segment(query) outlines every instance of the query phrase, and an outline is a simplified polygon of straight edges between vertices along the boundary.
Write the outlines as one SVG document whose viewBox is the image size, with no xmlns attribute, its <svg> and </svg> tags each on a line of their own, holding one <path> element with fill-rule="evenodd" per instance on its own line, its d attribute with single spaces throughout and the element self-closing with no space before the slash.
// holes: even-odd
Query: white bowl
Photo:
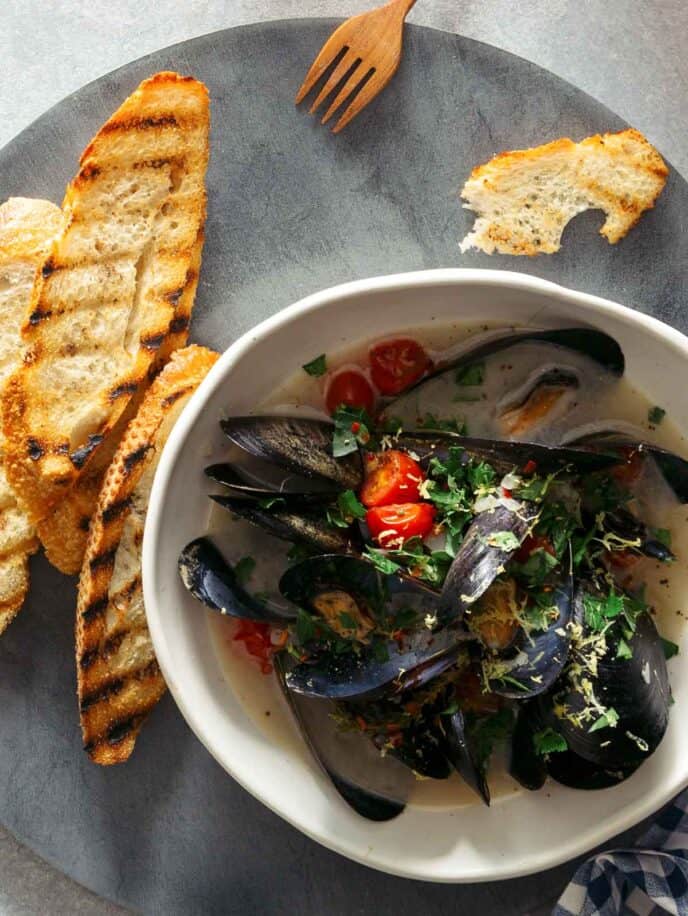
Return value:
<svg viewBox="0 0 688 916">
<path fill-rule="evenodd" d="M 191 728 L 227 772 L 264 804 L 315 840 L 359 862 L 401 876 L 444 882 L 471 882 L 509 878 L 549 868 L 586 851 L 655 811 L 688 783 L 688 730 L 681 726 L 688 703 L 688 668 L 679 656 L 670 666 L 676 704 L 667 733 L 658 751 L 628 781 L 608 790 L 581 793 L 549 782 L 543 790 L 498 798 L 489 810 L 479 803 L 459 808 L 434 809 L 409 806 L 399 818 L 381 825 L 367 821 L 350 811 L 309 757 L 271 743 L 247 716 L 220 671 L 203 611 L 184 589 L 177 575 L 177 555 L 188 541 L 204 532 L 208 516 L 207 486 L 202 473 L 205 453 L 220 444 L 219 415 L 248 411 L 290 373 L 317 353 L 434 321 L 495 321 L 542 326 L 592 325 L 616 337 L 625 352 L 628 374 L 655 403 L 663 404 L 683 432 L 688 429 L 688 400 L 683 387 L 688 356 L 688 339 L 663 323 L 608 301 L 572 291 L 533 277 L 502 271 L 444 269 L 357 281 L 314 294 L 267 320 L 233 344 L 213 368 L 178 420 L 162 455 L 152 491 L 143 546 L 143 582 L 148 621 L 159 663 L 175 700 Z"/>
</svg>

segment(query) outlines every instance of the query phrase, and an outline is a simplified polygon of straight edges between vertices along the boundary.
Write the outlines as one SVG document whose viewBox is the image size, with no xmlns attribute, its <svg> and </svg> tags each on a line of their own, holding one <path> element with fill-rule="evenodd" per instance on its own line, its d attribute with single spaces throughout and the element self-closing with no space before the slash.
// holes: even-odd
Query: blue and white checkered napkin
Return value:
<svg viewBox="0 0 688 916">
<path fill-rule="evenodd" d="M 662 815 L 655 825 L 642 837 L 635 848 L 605 852 L 586 861 L 578 870 L 554 909 L 553 916 L 655 916 L 670 914 L 677 916 L 688 916 L 688 790 L 685 790 Z"/>
</svg>

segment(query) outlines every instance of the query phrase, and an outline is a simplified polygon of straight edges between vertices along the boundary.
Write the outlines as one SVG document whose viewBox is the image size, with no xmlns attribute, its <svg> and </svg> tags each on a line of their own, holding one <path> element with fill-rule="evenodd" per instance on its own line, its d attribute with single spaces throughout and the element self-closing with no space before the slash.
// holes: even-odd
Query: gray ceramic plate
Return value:
<svg viewBox="0 0 688 916">
<path fill-rule="evenodd" d="M 356 277 L 441 266 L 484 266 L 522 270 L 641 308 L 686 331 L 688 256 L 682 222 L 688 207 L 688 186 L 674 173 L 658 205 L 621 244 L 613 248 L 597 235 L 600 214 L 582 215 L 568 228 L 560 255 L 528 261 L 457 253 L 472 216 L 459 208 L 455 194 L 472 166 L 502 149 L 532 145 L 566 133 L 575 138 L 624 126 L 616 116 L 576 89 L 521 59 L 458 36 L 409 27 L 403 65 L 389 90 L 336 139 L 291 102 L 305 69 L 334 23 L 304 20 L 235 29 L 193 40 L 128 65 L 63 101 L 0 152 L 0 199 L 11 195 L 44 196 L 59 201 L 80 152 L 100 124 L 145 75 L 166 67 L 192 73 L 208 84 L 214 104 L 207 239 L 193 338 L 221 349 L 258 321 L 309 292 Z M 72 644 L 74 585 L 37 557 L 33 564 L 33 589 L 27 606 L 0 643 L 0 820 L 19 837 L 67 873 L 102 894 L 149 913 L 343 914 L 373 911 L 399 916 L 456 912 L 524 913 L 552 898 L 570 874 L 570 867 L 492 887 L 439 887 L 405 881 L 369 871 L 320 848 L 271 814 L 231 781 L 192 736 L 169 700 L 156 709 L 129 764 L 111 771 L 92 766 L 80 750 Z"/>
</svg>

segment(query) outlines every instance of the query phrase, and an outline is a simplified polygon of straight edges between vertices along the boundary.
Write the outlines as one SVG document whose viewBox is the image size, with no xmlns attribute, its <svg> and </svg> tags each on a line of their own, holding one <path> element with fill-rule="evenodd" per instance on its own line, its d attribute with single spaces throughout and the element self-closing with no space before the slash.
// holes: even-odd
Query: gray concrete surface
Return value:
<svg viewBox="0 0 688 916">
<path fill-rule="evenodd" d="M 682 0 L 605 0 L 420 0 L 410 20 L 460 33 L 500 46 L 548 68 L 591 93 L 648 135 L 681 172 L 688 173 L 688 153 L 684 132 L 687 112 L 688 62 L 684 50 L 688 24 L 688 8 Z M 35 0 L 4 0 L 0 47 L 0 145 L 4 144 L 49 106 L 82 85 L 125 62 L 166 45 L 213 30 L 252 21 L 285 17 L 348 15 L 362 8 L 360 3 L 334 0 L 237 0 L 228 3 L 161 0 L 39 2 Z M 0 829 L 0 914 L 112 914 L 124 911 L 100 901 L 44 864 Z"/>
</svg>

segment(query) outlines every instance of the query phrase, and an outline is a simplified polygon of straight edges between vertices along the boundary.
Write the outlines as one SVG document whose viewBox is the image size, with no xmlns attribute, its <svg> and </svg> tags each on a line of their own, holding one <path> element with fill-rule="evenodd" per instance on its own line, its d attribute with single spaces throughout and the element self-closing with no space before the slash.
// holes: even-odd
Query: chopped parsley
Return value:
<svg viewBox="0 0 688 916">
<path fill-rule="evenodd" d="M 515 575 L 530 588 L 538 588 L 543 585 L 549 574 L 559 563 L 559 559 L 541 546 L 531 552 L 527 560 L 523 563 L 513 562 L 510 567 Z"/>
<path fill-rule="evenodd" d="M 666 415 L 666 410 L 658 406 L 652 406 L 648 411 L 648 419 L 649 423 L 656 426 L 660 424 Z"/>
<path fill-rule="evenodd" d="M 513 730 L 514 718 L 512 710 L 508 708 L 504 708 L 492 716 L 477 718 L 467 715 L 466 731 L 475 762 L 479 770 L 484 773 L 486 769 L 496 744 L 505 741 Z"/>
<path fill-rule="evenodd" d="M 672 538 L 670 529 L 658 528 L 656 529 L 650 529 L 651 536 L 657 541 L 671 550 Z"/>
<path fill-rule="evenodd" d="M 245 585 L 251 577 L 256 566 L 256 562 L 254 558 L 250 556 L 245 556 L 238 561 L 234 566 L 234 573 L 238 582 L 242 585 Z"/>
<path fill-rule="evenodd" d="M 362 408 L 358 408 L 342 405 L 336 409 L 333 415 L 334 424 L 333 445 L 333 454 L 335 458 L 343 457 L 358 450 L 359 444 L 366 445 L 370 442 L 370 430 L 372 426 L 372 422 L 366 411 Z"/>
<path fill-rule="evenodd" d="M 555 752 L 562 752 L 568 750 L 568 745 L 566 739 L 557 732 L 552 727 L 548 727 L 533 734 L 533 744 L 535 752 L 540 756 L 545 756 Z"/>
<path fill-rule="evenodd" d="M 520 540 L 512 531 L 498 531 L 491 534 L 484 539 L 487 546 L 498 548 L 505 551 L 510 551 L 514 550 L 520 546 Z"/>
<path fill-rule="evenodd" d="M 418 426 L 425 431 L 439 431 L 455 433 L 459 435 L 467 435 L 467 428 L 465 422 L 462 418 L 450 418 L 446 419 L 440 418 L 431 413 L 426 413 L 418 422 Z"/>
<path fill-rule="evenodd" d="M 326 513 L 326 517 L 329 524 L 334 527 L 347 528 L 352 524 L 355 519 L 364 518 L 366 514 L 366 509 L 360 502 L 353 491 L 347 490 L 339 495 L 335 505 L 327 508 Z"/>
<path fill-rule="evenodd" d="M 596 720 L 588 730 L 591 733 L 607 727 L 615 727 L 619 720 L 619 715 L 613 707 L 607 707 L 603 714 Z"/>
<path fill-rule="evenodd" d="M 479 386 L 483 384 L 485 373 L 485 365 L 484 361 L 478 361 L 465 366 L 458 368 L 455 372 L 454 380 L 457 385 L 466 387 L 471 386 Z"/>
<path fill-rule="evenodd" d="M 679 654 L 679 646 L 675 643 L 667 639 L 660 637 L 664 654 L 666 660 L 668 660 L 675 656 Z"/>
<path fill-rule="evenodd" d="M 327 372 L 326 355 L 323 353 L 311 361 L 303 365 L 302 367 L 307 374 L 317 378 L 322 376 Z"/>
</svg>

